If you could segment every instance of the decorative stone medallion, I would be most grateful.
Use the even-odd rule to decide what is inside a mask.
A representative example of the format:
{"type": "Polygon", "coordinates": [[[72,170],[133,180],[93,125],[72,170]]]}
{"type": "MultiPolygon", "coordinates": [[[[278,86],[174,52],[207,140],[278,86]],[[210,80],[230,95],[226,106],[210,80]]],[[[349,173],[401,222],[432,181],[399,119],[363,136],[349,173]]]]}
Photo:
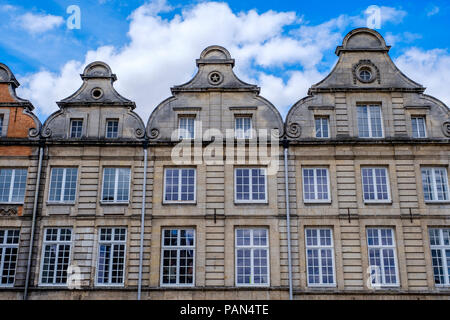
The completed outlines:
{"type": "Polygon", "coordinates": [[[223,81],[223,77],[221,73],[217,71],[213,71],[209,73],[208,78],[209,83],[213,85],[218,85],[223,81]]]}

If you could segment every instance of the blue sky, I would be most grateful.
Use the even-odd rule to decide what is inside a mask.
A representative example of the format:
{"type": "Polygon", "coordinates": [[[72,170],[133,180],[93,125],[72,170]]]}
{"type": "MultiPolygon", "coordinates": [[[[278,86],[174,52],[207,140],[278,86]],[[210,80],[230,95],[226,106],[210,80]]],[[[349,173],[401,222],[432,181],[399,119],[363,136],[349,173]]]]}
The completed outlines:
{"type": "Polygon", "coordinates": [[[242,80],[258,84],[261,88],[261,94],[273,102],[283,115],[292,104],[306,95],[307,89],[330,71],[337,59],[333,51],[348,31],[356,27],[366,26],[367,7],[375,5],[381,8],[381,26],[378,30],[392,47],[390,54],[402,71],[428,88],[427,93],[432,94],[450,106],[450,79],[450,36],[450,6],[447,0],[425,1],[303,1],[263,1],[259,0],[215,2],[211,1],[124,1],[108,0],[86,1],[22,1],[18,4],[12,1],[0,0],[0,61],[8,65],[21,83],[18,94],[32,101],[41,120],[57,109],[55,102],[71,94],[81,83],[79,76],[86,64],[97,59],[106,61],[118,76],[116,87],[121,94],[137,102],[137,111],[145,120],[155,106],[170,94],[170,87],[187,81],[195,72],[195,60],[206,45],[217,44],[226,46],[236,60],[235,71],[242,80]],[[65,12],[70,5],[78,5],[81,11],[81,28],[69,30],[66,24],[69,14],[65,12]]]}

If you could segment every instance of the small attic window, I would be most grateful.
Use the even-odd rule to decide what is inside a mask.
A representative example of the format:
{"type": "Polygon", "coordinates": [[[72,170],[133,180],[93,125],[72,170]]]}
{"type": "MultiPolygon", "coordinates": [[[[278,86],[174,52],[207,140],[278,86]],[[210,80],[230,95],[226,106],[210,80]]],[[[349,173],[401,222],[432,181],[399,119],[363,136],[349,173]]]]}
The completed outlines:
{"type": "Polygon", "coordinates": [[[95,88],[91,91],[91,95],[94,99],[98,99],[102,97],[103,95],[103,90],[99,88],[95,88]]]}
{"type": "Polygon", "coordinates": [[[371,71],[367,69],[363,69],[359,71],[359,78],[364,81],[366,82],[370,81],[371,77],[372,77],[372,73],[370,72],[371,71]]]}

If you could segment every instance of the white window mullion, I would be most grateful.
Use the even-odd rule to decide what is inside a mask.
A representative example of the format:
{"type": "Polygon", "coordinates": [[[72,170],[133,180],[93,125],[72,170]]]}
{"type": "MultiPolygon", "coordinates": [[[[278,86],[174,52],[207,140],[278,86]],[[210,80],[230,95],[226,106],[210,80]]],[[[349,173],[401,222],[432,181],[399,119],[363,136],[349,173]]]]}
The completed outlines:
{"type": "Polygon", "coordinates": [[[12,201],[14,186],[15,179],[16,169],[12,169],[11,181],[9,193],[8,200],[8,202],[12,202],[12,201]]]}
{"type": "Polygon", "coordinates": [[[64,202],[65,192],[66,172],[67,174],[66,170],[68,169],[64,168],[63,170],[63,174],[61,190],[60,201],[63,202],[64,202]]]}
{"type": "Polygon", "coordinates": [[[370,106],[367,106],[367,110],[368,122],[368,127],[369,137],[373,137],[371,121],[371,113],[370,106]]]}
{"type": "Polygon", "coordinates": [[[119,171],[121,169],[117,168],[115,170],[115,174],[114,191],[114,200],[112,201],[117,202],[118,196],[117,197],[118,191],[118,187],[119,171]]]}
{"type": "Polygon", "coordinates": [[[373,182],[374,192],[375,200],[379,200],[378,193],[378,188],[377,188],[378,186],[376,178],[376,169],[374,168],[371,169],[373,182]]]}

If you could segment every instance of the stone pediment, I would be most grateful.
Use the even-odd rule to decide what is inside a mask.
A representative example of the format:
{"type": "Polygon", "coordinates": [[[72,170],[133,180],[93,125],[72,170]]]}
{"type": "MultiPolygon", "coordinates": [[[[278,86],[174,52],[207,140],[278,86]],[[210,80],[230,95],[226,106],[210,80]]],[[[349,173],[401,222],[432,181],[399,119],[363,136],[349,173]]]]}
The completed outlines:
{"type": "Polygon", "coordinates": [[[233,73],[234,61],[231,57],[230,53],[224,48],[220,46],[214,45],[208,47],[201,53],[200,58],[196,60],[198,71],[192,80],[184,84],[172,87],[171,89],[172,93],[184,91],[203,91],[207,90],[228,91],[253,91],[259,94],[260,88],[255,85],[249,84],[242,81],[233,73]]]}
{"type": "Polygon", "coordinates": [[[309,95],[318,92],[361,91],[395,91],[423,93],[426,88],[410,79],[397,68],[391,59],[388,53],[390,46],[387,46],[384,39],[377,31],[366,28],[358,28],[348,33],[344,39],[342,45],[337,47],[336,52],[339,58],[334,68],[326,78],[314,85],[309,90],[309,95]]]}
{"type": "Polygon", "coordinates": [[[89,64],[84,70],[83,74],[80,75],[83,81],[82,86],[72,95],[56,103],[61,107],[69,105],[85,105],[89,104],[102,105],[125,105],[130,106],[134,109],[136,104],[132,101],[127,99],[120,95],[114,88],[113,84],[117,79],[116,75],[112,73],[111,69],[105,62],[96,61],[89,64]]]}

